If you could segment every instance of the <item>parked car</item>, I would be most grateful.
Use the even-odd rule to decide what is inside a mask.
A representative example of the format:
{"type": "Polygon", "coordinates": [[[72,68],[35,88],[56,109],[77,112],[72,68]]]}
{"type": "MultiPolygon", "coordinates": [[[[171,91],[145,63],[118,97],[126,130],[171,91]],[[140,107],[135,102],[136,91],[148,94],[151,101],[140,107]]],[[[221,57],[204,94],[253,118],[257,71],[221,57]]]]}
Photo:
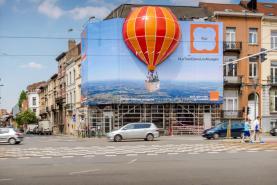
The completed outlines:
{"type": "Polygon", "coordinates": [[[43,134],[50,135],[52,134],[52,129],[51,122],[47,120],[41,120],[43,121],[39,121],[38,126],[38,131],[35,131],[39,133],[37,134],[45,135],[43,134]]]}
{"type": "Polygon", "coordinates": [[[155,138],[159,137],[159,130],[154,123],[147,123],[141,122],[143,123],[130,123],[124,126],[117,130],[111,132],[107,134],[108,139],[113,141],[118,142],[122,140],[131,139],[143,139],[147,141],[151,141],[155,138]]]}
{"type": "Polygon", "coordinates": [[[38,129],[38,124],[28,124],[27,127],[26,133],[29,134],[35,134],[36,130],[37,127],[38,129]]]}
{"type": "Polygon", "coordinates": [[[277,127],[276,127],[274,129],[273,127],[270,131],[270,134],[273,136],[277,136],[277,127]]]}
{"type": "MultiPolygon", "coordinates": [[[[217,139],[221,137],[226,137],[227,135],[227,133],[228,123],[221,123],[217,125],[216,126],[209,129],[204,130],[204,133],[203,131],[202,136],[208,139],[214,138],[212,139],[217,139]]],[[[236,122],[231,124],[231,137],[235,138],[242,137],[242,136],[244,129],[244,123],[236,122]]]]}
{"type": "Polygon", "coordinates": [[[23,134],[17,131],[13,128],[0,128],[0,142],[3,143],[18,144],[23,141],[23,134]]]}

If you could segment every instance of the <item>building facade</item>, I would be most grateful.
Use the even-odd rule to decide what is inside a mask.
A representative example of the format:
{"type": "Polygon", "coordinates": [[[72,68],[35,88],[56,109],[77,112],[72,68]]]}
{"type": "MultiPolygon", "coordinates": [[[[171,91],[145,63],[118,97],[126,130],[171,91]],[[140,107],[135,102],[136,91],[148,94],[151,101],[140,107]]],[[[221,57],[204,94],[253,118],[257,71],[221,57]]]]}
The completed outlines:
{"type": "Polygon", "coordinates": [[[261,47],[270,50],[267,54],[267,59],[262,64],[262,72],[261,76],[262,80],[261,82],[262,86],[262,115],[263,131],[269,131],[273,127],[277,125],[277,3],[257,3],[257,12],[264,14],[262,21],[262,43],[261,47]]]}
{"type": "Polygon", "coordinates": [[[261,22],[263,14],[255,12],[244,6],[243,1],[239,4],[228,4],[206,3],[200,3],[200,6],[205,8],[209,11],[213,13],[214,19],[216,21],[223,22],[224,26],[224,59],[223,63],[224,67],[224,95],[223,114],[223,118],[228,119],[239,119],[243,120],[247,117],[253,120],[258,116],[261,116],[262,112],[261,101],[262,97],[261,92],[261,64],[258,56],[248,58],[241,60],[234,64],[229,62],[260,52],[261,46],[261,22]]]}
{"type": "Polygon", "coordinates": [[[81,57],[80,52],[80,44],[74,44],[76,45],[71,45],[67,53],[67,60],[65,69],[66,83],[66,107],[65,105],[66,111],[66,118],[65,133],[67,134],[76,135],[79,127],[78,117],[78,107],[77,102],[79,102],[80,104],[79,95],[77,96],[80,87],[78,82],[77,84],[77,80],[80,76],[80,61],[81,57]]]}

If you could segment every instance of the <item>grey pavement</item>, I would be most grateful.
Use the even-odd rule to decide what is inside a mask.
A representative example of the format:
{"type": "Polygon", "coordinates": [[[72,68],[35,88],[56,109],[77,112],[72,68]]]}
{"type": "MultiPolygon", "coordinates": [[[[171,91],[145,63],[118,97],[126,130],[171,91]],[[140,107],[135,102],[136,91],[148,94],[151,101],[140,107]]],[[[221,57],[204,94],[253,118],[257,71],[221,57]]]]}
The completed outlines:
{"type": "Polygon", "coordinates": [[[277,144],[274,137],[269,137],[266,144],[259,144],[239,143],[235,140],[230,142],[209,140],[204,140],[200,137],[195,136],[173,137],[162,137],[158,140],[153,142],[138,141],[124,142],[119,143],[109,142],[105,139],[79,139],[74,137],[62,136],[32,136],[26,138],[22,145],[0,145],[0,185],[51,185],[60,185],[113,184],[167,184],[210,185],[249,185],[274,185],[277,181],[276,173],[277,167],[277,144]]]}

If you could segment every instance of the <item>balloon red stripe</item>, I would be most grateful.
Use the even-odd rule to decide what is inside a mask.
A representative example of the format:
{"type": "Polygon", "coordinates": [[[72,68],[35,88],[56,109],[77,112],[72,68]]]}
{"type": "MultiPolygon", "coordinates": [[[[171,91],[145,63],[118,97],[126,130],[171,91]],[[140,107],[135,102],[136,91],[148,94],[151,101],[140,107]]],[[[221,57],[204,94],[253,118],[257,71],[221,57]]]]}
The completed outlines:
{"type": "Polygon", "coordinates": [[[147,11],[147,7],[142,7],[139,14],[138,15],[136,19],[135,28],[136,32],[136,36],[141,49],[146,59],[146,61],[143,61],[147,64],[149,64],[149,60],[147,50],[145,30],[145,19],[141,18],[148,15],[146,15],[147,11]]]}
{"type": "MultiPolygon", "coordinates": [[[[123,39],[124,39],[127,46],[135,55],[136,52],[136,51],[129,39],[127,33],[128,25],[129,21],[125,21],[123,27],[123,32],[122,30],[123,34],[123,39]],[[127,31],[124,31],[125,30],[127,31]]],[[[136,55],[141,61],[145,61],[138,55],[136,55]]],[[[130,13],[128,17],[130,17],[131,14],[130,13]]]]}
{"type": "Polygon", "coordinates": [[[159,8],[161,7],[157,7],[156,10],[157,24],[156,41],[155,50],[154,61],[154,65],[158,64],[157,63],[157,59],[159,55],[158,51],[159,52],[160,51],[164,41],[164,37],[166,33],[165,27],[166,29],[166,24],[165,17],[161,9],[159,8]]]}
{"type": "Polygon", "coordinates": [[[171,11],[170,14],[171,14],[175,21],[175,32],[174,39],[171,44],[166,53],[162,58],[161,60],[163,61],[164,60],[175,50],[178,45],[177,41],[181,40],[180,39],[180,31],[181,33],[180,27],[175,16],[174,16],[171,11]]]}

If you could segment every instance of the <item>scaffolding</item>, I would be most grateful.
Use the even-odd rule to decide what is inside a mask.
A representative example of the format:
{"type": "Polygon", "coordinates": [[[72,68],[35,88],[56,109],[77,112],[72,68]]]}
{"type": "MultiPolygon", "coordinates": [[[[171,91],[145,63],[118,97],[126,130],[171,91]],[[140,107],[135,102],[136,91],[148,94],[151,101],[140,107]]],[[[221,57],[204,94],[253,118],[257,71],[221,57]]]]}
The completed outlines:
{"type": "Polygon", "coordinates": [[[97,131],[99,135],[104,135],[112,130],[117,129],[123,126],[128,123],[141,122],[151,122],[155,124],[159,129],[162,135],[167,135],[198,134],[202,133],[205,126],[204,119],[204,115],[206,114],[210,115],[211,126],[213,126],[219,121],[221,116],[220,105],[218,104],[186,104],[177,103],[173,104],[120,104],[102,105],[98,105],[87,107],[87,123],[90,130],[97,131]]]}

